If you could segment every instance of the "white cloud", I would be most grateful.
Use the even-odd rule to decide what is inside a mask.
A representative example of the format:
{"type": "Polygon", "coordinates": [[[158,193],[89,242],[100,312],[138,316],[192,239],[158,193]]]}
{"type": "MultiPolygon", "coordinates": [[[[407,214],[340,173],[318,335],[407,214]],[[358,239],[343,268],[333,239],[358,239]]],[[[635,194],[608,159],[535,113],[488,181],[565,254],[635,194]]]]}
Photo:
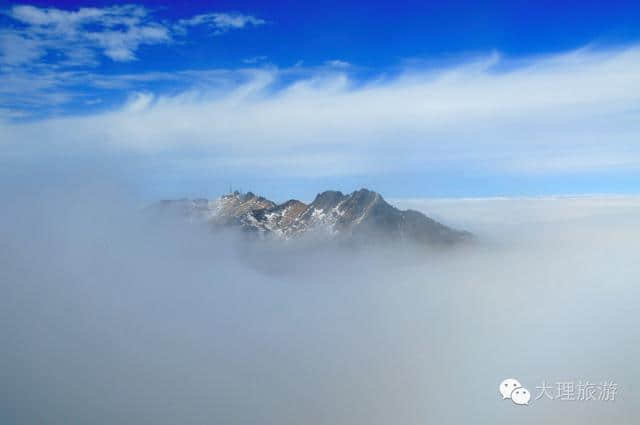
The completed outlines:
{"type": "Polygon", "coordinates": [[[136,59],[135,52],[140,44],[156,44],[170,40],[170,36],[168,30],[164,27],[158,24],[150,24],[145,26],[128,28],[125,32],[119,31],[109,31],[87,34],[87,37],[95,42],[104,49],[104,54],[115,61],[128,61],[136,59]]]}
{"type": "Polygon", "coordinates": [[[243,61],[242,62],[246,64],[255,64],[257,63],[266,61],[268,59],[267,56],[263,55],[258,55],[260,56],[256,56],[243,59],[243,61]]]}
{"type": "Polygon", "coordinates": [[[16,65],[33,62],[43,56],[46,52],[45,46],[36,40],[14,33],[8,32],[0,32],[0,52],[3,54],[0,57],[0,63],[8,65],[16,65]]]}
{"type": "Polygon", "coordinates": [[[129,100],[126,106],[126,110],[133,113],[140,112],[148,109],[152,103],[154,99],[153,94],[149,93],[135,93],[129,100]]]}
{"type": "Polygon", "coordinates": [[[49,25],[73,29],[78,23],[90,21],[101,17],[110,12],[94,8],[82,8],[77,11],[71,12],[58,9],[42,9],[28,5],[19,5],[12,7],[10,15],[15,19],[27,24],[39,26],[45,26],[49,25]]]}
{"type": "Polygon", "coordinates": [[[101,9],[95,8],[81,8],[75,11],[70,11],[53,8],[44,9],[26,5],[12,7],[7,13],[9,17],[22,24],[24,28],[5,29],[0,36],[20,45],[32,54],[26,55],[6,47],[2,49],[2,62],[15,65],[32,63],[50,51],[57,51],[70,61],[69,65],[84,65],[96,63],[92,49],[97,49],[114,61],[126,61],[135,59],[135,52],[140,44],[156,44],[170,41],[171,37],[167,28],[160,24],[151,21],[144,7],[132,5],[106,7],[101,9]]]}
{"type": "Polygon", "coordinates": [[[97,65],[96,51],[114,61],[121,62],[136,60],[136,52],[141,45],[151,45],[171,42],[177,36],[185,35],[187,27],[206,25],[214,29],[217,34],[232,29],[239,29],[249,25],[258,26],[266,21],[249,15],[220,13],[197,15],[189,19],[185,19],[174,25],[156,20],[145,7],[134,5],[113,6],[102,8],[81,8],[72,11],[53,8],[42,8],[26,5],[17,5],[3,12],[18,25],[0,30],[0,64],[15,66],[20,65],[32,65],[49,52],[57,52],[61,58],[55,62],[59,66],[97,65]]]}
{"type": "Polygon", "coordinates": [[[187,27],[203,25],[208,25],[214,32],[214,34],[220,34],[231,29],[242,29],[249,25],[256,26],[263,25],[267,21],[253,16],[236,13],[208,13],[206,14],[200,14],[188,19],[179,20],[176,26],[179,31],[185,31],[187,27]]]}
{"type": "MultiPolygon", "coordinates": [[[[32,141],[35,151],[42,148],[37,141],[48,140],[54,145],[86,149],[115,149],[153,157],[165,153],[218,170],[254,170],[281,175],[308,176],[400,172],[440,169],[457,170],[487,170],[508,173],[579,173],[604,170],[637,170],[640,165],[640,145],[636,142],[640,129],[640,46],[619,49],[583,49],[565,54],[521,60],[514,64],[496,54],[445,68],[407,68],[396,76],[382,76],[364,82],[352,79],[348,69],[327,67],[278,69],[270,68],[235,71],[215,70],[193,75],[193,88],[171,96],[156,93],[134,98],[122,108],[91,116],[60,118],[24,124],[3,124],[4,141],[32,141]]],[[[144,75],[126,81],[138,93],[134,80],[142,81],[144,75]]],[[[185,72],[172,78],[187,78],[185,72]]]]}
{"type": "Polygon", "coordinates": [[[325,62],[325,64],[328,66],[339,68],[346,68],[351,66],[351,64],[349,62],[341,60],[330,60],[325,62]]]}

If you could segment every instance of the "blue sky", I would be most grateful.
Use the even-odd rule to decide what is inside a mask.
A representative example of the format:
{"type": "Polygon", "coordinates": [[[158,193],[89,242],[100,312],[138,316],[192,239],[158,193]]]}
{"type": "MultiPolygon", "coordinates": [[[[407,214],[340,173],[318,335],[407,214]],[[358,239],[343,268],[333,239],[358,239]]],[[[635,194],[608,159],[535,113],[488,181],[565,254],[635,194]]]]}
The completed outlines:
{"type": "Polygon", "coordinates": [[[640,159],[638,141],[640,101],[640,4],[632,2],[421,2],[155,2],[55,2],[3,3],[0,18],[0,163],[6,178],[71,175],[102,167],[122,177],[144,197],[215,196],[231,185],[281,199],[293,196],[310,199],[316,191],[331,187],[349,191],[366,185],[390,197],[539,195],[569,193],[638,193],[640,159]]]}

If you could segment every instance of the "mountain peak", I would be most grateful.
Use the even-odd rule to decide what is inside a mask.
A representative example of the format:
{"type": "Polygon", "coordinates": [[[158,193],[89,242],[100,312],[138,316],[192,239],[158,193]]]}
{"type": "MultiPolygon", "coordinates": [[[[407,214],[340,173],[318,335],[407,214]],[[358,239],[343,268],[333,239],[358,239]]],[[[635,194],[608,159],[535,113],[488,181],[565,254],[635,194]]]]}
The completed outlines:
{"type": "Polygon", "coordinates": [[[361,188],[357,190],[356,190],[351,193],[351,195],[358,195],[362,196],[370,194],[374,194],[379,195],[377,192],[369,190],[370,189],[365,188],[361,188]]]}
{"type": "Polygon", "coordinates": [[[326,205],[333,204],[339,202],[345,198],[345,195],[339,191],[329,190],[322,192],[317,195],[311,205],[315,205],[319,207],[326,205]]]}

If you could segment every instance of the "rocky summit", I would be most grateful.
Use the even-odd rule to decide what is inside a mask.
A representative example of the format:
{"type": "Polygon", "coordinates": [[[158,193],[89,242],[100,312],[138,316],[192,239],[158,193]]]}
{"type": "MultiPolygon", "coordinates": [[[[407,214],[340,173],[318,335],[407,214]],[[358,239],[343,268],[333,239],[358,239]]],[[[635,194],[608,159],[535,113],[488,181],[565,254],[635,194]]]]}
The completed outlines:
{"type": "Polygon", "coordinates": [[[213,227],[226,226],[234,226],[262,238],[287,239],[306,237],[318,237],[328,239],[342,239],[354,241],[396,241],[400,240],[432,245],[451,244],[470,240],[473,236],[468,232],[456,230],[439,223],[420,212],[411,210],[399,210],[385,201],[379,193],[365,189],[361,189],[350,194],[344,194],[338,191],[326,191],[318,194],[310,205],[297,200],[291,200],[278,204],[250,192],[244,193],[234,192],[223,196],[216,200],[198,199],[165,200],[157,204],[157,209],[164,212],[171,211],[191,222],[203,222],[213,227]]]}

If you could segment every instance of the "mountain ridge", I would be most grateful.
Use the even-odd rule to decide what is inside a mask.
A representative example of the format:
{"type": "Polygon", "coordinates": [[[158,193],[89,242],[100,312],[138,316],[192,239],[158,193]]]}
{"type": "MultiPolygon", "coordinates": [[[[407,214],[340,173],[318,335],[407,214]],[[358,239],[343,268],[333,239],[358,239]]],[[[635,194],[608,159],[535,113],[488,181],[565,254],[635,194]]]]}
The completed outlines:
{"type": "Polygon", "coordinates": [[[216,200],[200,199],[191,200],[187,199],[159,201],[158,205],[161,210],[171,210],[177,212],[189,221],[200,221],[214,226],[233,226],[263,238],[271,238],[289,240],[311,235],[327,239],[346,239],[363,242],[400,240],[428,244],[449,245],[470,240],[473,236],[471,233],[454,229],[440,223],[420,212],[412,210],[400,210],[386,202],[379,193],[363,188],[344,195],[341,191],[328,190],[318,194],[309,205],[296,199],[291,199],[279,204],[251,192],[241,193],[237,191],[222,196],[216,200]]]}

